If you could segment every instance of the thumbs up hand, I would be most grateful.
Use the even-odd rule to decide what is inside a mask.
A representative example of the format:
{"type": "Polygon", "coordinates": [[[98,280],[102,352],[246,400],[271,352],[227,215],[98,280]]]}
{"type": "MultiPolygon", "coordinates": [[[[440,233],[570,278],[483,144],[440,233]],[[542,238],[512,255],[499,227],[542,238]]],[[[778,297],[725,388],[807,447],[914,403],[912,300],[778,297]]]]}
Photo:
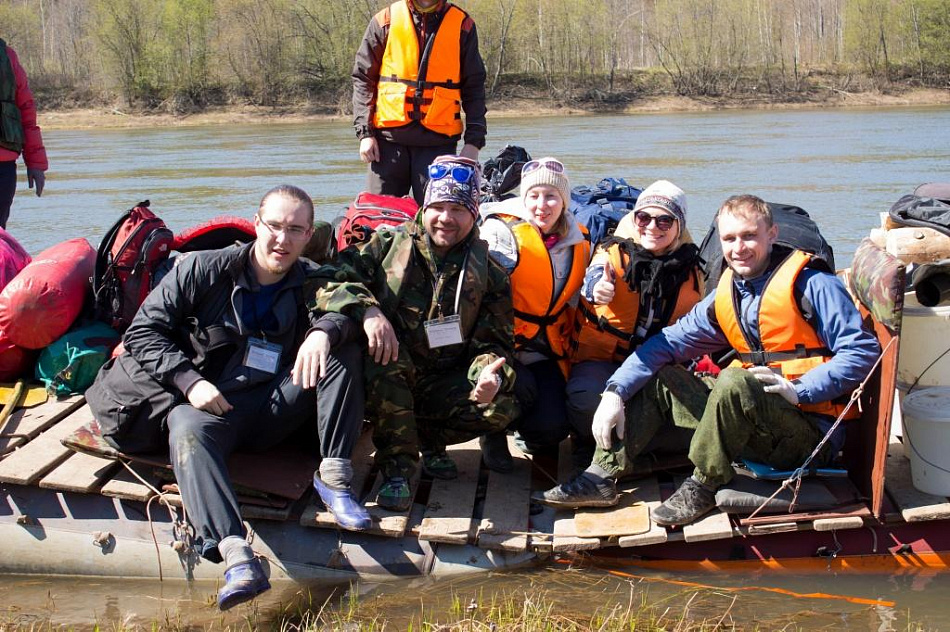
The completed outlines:
{"type": "Polygon", "coordinates": [[[495,360],[483,368],[471,393],[470,399],[480,404],[487,404],[492,401],[500,388],[502,383],[502,377],[499,372],[505,363],[505,358],[502,357],[495,360]]]}
{"type": "Polygon", "coordinates": [[[608,263],[604,265],[602,276],[595,284],[592,291],[594,304],[599,305],[609,304],[613,299],[615,294],[614,273],[611,265],[608,263]]]}

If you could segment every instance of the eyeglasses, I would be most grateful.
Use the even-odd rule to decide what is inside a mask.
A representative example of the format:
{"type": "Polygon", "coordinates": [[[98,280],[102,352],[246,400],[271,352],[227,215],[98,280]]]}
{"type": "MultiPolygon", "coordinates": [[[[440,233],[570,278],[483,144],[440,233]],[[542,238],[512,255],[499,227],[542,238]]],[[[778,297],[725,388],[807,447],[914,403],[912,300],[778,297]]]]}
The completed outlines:
{"type": "Polygon", "coordinates": [[[542,162],[536,160],[532,160],[524,164],[522,168],[522,175],[525,175],[543,167],[557,173],[564,173],[564,165],[560,162],[556,160],[546,160],[542,162]]]}
{"type": "Polygon", "coordinates": [[[275,236],[282,234],[291,239],[301,239],[307,236],[311,230],[310,228],[297,225],[284,225],[276,222],[265,220],[258,213],[258,218],[262,224],[266,227],[271,234],[275,236]]]}
{"type": "Polygon", "coordinates": [[[645,211],[639,210],[634,212],[634,219],[638,227],[643,228],[647,228],[651,222],[655,222],[657,228],[662,231],[667,231],[676,223],[677,218],[671,215],[664,214],[658,215],[652,215],[645,211]]]}
{"type": "Polygon", "coordinates": [[[428,171],[431,180],[437,180],[442,179],[449,175],[456,181],[460,183],[466,183],[471,179],[475,173],[475,169],[469,166],[453,164],[436,163],[429,166],[428,171]]]}

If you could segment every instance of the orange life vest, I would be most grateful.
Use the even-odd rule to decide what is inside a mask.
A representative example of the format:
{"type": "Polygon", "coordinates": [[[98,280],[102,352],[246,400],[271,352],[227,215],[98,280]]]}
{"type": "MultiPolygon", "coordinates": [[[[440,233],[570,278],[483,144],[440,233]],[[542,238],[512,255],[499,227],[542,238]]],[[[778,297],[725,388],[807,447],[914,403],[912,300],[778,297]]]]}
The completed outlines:
{"type": "Polygon", "coordinates": [[[420,53],[419,40],[409,7],[405,0],[397,0],[381,13],[389,12],[390,28],[382,61],[375,105],[374,124],[376,128],[402,127],[416,120],[430,130],[449,136],[458,136],[462,134],[460,76],[461,72],[460,43],[462,25],[468,14],[453,5],[448,6],[435,35],[431,38],[429,47],[420,53]]]}
{"type": "MultiPolygon", "coordinates": [[[[608,265],[612,267],[614,279],[621,280],[615,284],[615,296],[609,304],[597,305],[581,296],[576,314],[573,337],[571,343],[571,361],[575,363],[583,361],[609,361],[620,363],[643,341],[634,335],[640,308],[640,294],[623,281],[627,264],[627,257],[617,245],[608,248],[608,265]]],[[[673,323],[688,312],[701,298],[698,268],[694,268],[680,286],[669,322],[664,325],[673,323]]]]}
{"type": "MultiPolygon", "coordinates": [[[[732,365],[745,367],[764,365],[780,369],[786,379],[792,380],[802,376],[813,368],[831,360],[832,354],[813,327],[802,314],[794,293],[795,280],[804,268],[810,264],[815,257],[801,251],[793,251],[772,274],[764,287],[758,310],[759,345],[742,328],[738,315],[738,297],[735,290],[733,271],[728,268],[723,272],[718,285],[714,305],[717,322],[738,356],[732,365]]],[[[829,401],[820,403],[798,405],[803,411],[838,416],[844,408],[844,403],[829,401]]],[[[846,418],[855,418],[860,414],[856,407],[852,407],[846,418]]]]}
{"type": "MultiPolygon", "coordinates": [[[[511,231],[518,245],[518,261],[510,275],[514,313],[515,350],[532,350],[532,343],[539,342],[543,331],[550,355],[559,360],[566,357],[573,313],[569,303],[582,285],[590,252],[590,245],[587,238],[574,245],[570,272],[560,295],[555,295],[555,281],[552,261],[539,231],[533,224],[514,216],[498,215],[511,231]]],[[[566,361],[561,369],[566,371],[566,361]]],[[[586,237],[586,229],[581,227],[586,237]]]]}

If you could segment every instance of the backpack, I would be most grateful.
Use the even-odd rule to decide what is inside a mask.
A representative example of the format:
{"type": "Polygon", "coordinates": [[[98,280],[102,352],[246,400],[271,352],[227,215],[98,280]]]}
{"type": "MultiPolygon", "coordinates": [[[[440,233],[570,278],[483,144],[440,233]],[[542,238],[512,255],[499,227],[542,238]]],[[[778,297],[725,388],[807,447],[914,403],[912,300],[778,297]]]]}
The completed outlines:
{"type": "Polygon", "coordinates": [[[633,209],[642,190],[630,185],[622,178],[605,178],[593,187],[582,185],[572,188],[570,209],[576,219],[588,229],[592,246],[602,243],[613,234],[620,220],[633,209]]]}
{"type": "MultiPolygon", "coordinates": [[[[817,225],[805,210],[796,206],[767,202],[771,210],[774,224],[779,227],[778,237],[775,243],[780,246],[801,250],[815,255],[827,264],[829,270],[833,272],[836,270],[832,248],[821,234],[817,225]]],[[[700,246],[700,255],[705,263],[705,295],[709,294],[718,284],[721,274],[725,267],[725,263],[719,238],[716,219],[714,218],[708,231],[700,246]]]]}
{"type": "Polygon", "coordinates": [[[58,397],[83,393],[93,383],[99,370],[108,359],[119,338],[118,332],[102,322],[90,321],[76,327],[42,350],[35,368],[35,377],[45,384],[48,392],[58,397]]]}
{"type": "Polygon", "coordinates": [[[512,145],[506,145],[498,155],[485,161],[482,173],[480,203],[497,202],[517,196],[516,188],[520,186],[522,169],[527,162],[531,160],[530,154],[523,147],[512,145]]]}
{"type": "Polygon", "coordinates": [[[139,307],[155,283],[154,276],[158,267],[169,255],[174,238],[172,231],[167,228],[164,222],[148,209],[149,201],[145,200],[123,214],[106,234],[98,248],[93,279],[94,304],[95,316],[121,333],[128,327],[139,307]]]}
{"type": "Polygon", "coordinates": [[[397,226],[414,218],[419,207],[413,198],[393,196],[361,192],[339,220],[337,231],[337,250],[341,251],[350,246],[367,243],[376,229],[397,226]]]}

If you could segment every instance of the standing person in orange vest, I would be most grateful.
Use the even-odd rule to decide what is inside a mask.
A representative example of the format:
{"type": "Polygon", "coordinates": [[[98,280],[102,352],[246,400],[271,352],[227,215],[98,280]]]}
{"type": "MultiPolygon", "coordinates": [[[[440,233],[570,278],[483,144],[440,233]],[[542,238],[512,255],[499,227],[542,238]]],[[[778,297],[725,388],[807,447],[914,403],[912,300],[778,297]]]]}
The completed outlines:
{"type": "Polygon", "coordinates": [[[29,188],[34,188],[38,197],[42,195],[45,183],[45,172],[49,167],[40,129],[36,124],[36,109],[25,71],[20,64],[16,53],[0,38],[0,105],[2,112],[0,119],[0,227],[5,228],[17,185],[16,161],[22,152],[26,166],[29,188]]]}
{"type": "Polygon", "coordinates": [[[374,16],[367,28],[357,54],[352,74],[353,86],[354,125],[359,141],[360,160],[368,164],[367,188],[370,192],[399,196],[411,193],[420,205],[423,201],[428,167],[437,156],[457,154],[457,142],[464,137],[464,145],[459,155],[477,162],[479,150],[484,146],[487,128],[485,118],[485,68],[479,52],[475,22],[463,10],[445,0],[397,0],[374,16]]]}

